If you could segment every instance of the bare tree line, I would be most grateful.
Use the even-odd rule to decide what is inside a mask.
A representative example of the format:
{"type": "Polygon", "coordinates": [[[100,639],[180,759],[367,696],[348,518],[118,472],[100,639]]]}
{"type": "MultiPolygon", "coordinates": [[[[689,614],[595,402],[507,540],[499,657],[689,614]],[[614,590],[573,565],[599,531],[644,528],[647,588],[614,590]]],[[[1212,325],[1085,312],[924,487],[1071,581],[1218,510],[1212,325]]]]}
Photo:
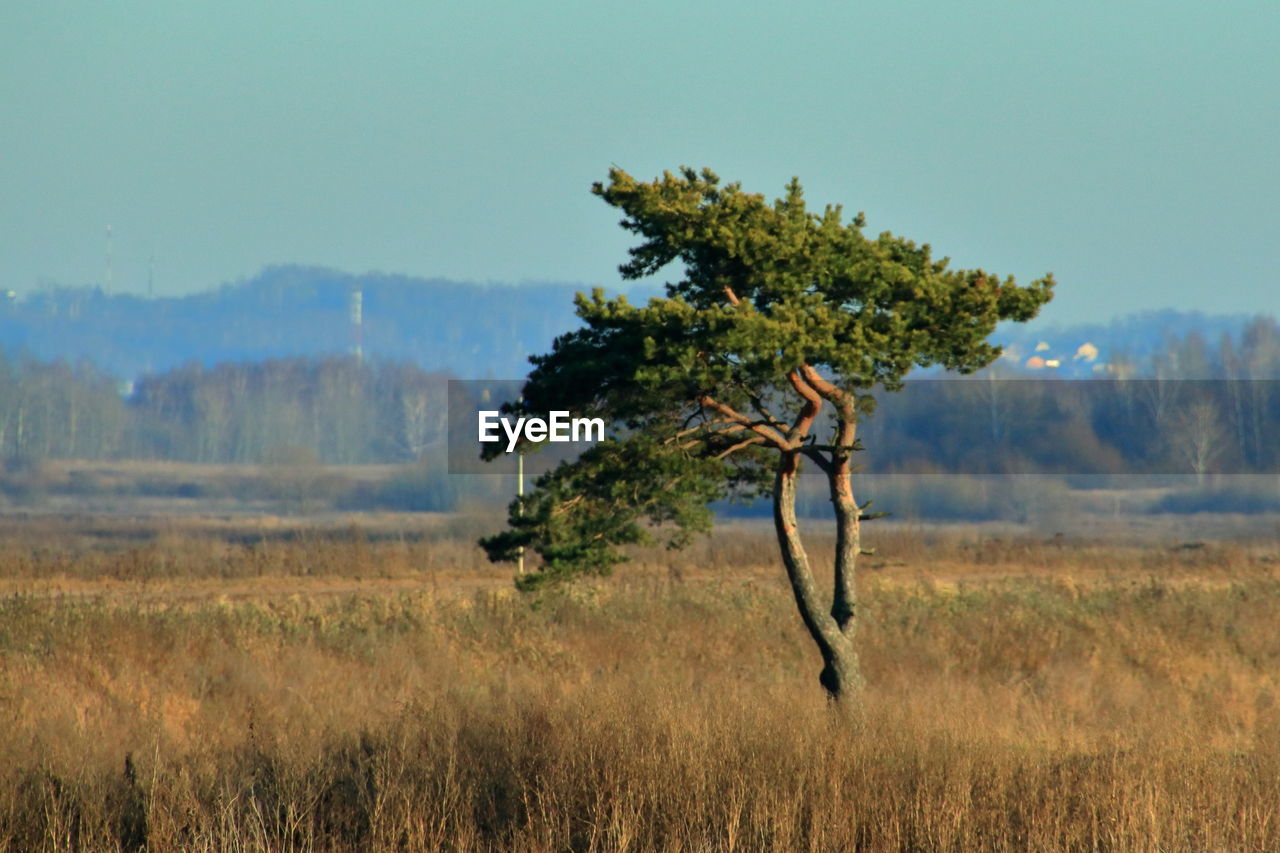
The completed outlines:
{"type": "Polygon", "coordinates": [[[442,443],[445,426],[446,376],[403,363],[362,363],[348,356],[318,359],[280,359],[207,368],[194,364],[142,379],[130,390],[85,362],[74,366],[30,360],[0,362],[0,455],[7,459],[106,458],[157,459],[206,463],[261,463],[292,449],[303,449],[327,465],[414,461],[442,443]]]}
{"type": "MultiPolygon", "coordinates": [[[[1022,382],[1026,375],[990,370],[968,380],[926,383],[928,391],[891,398],[862,427],[877,455],[862,460],[871,470],[1001,472],[1033,471],[1082,472],[1239,473],[1280,469],[1280,449],[1272,439],[1280,414],[1280,327],[1261,317],[1211,346],[1197,333],[1168,340],[1164,349],[1140,361],[1113,356],[1113,375],[1132,381],[1022,382]]],[[[406,462],[445,453],[447,375],[406,363],[362,362],[350,357],[287,358],[204,367],[195,363],[140,379],[130,389],[85,360],[75,364],[0,356],[0,458],[9,460],[70,459],[151,459],[210,463],[263,463],[297,451],[331,465],[406,462]]]]}

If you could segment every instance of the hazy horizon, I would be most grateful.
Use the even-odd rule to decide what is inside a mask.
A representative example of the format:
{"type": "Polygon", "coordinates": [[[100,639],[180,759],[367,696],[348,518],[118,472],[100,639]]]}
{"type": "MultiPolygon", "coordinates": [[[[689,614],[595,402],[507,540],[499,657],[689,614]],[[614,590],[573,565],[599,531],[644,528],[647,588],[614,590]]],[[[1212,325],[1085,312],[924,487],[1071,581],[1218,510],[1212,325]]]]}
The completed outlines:
{"type": "MultiPolygon", "coordinates": [[[[452,286],[501,289],[516,288],[572,288],[587,292],[600,285],[590,282],[538,279],[526,279],[518,281],[486,280],[470,280],[434,275],[420,275],[376,269],[357,271],[322,265],[281,262],[268,264],[251,273],[190,290],[172,293],[155,292],[150,294],[139,288],[105,290],[100,282],[63,282],[46,279],[26,290],[15,292],[15,299],[21,303],[64,288],[73,291],[96,291],[106,297],[119,296],[161,300],[178,299],[213,294],[226,288],[247,287],[270,280],[277,274],[298,272],[361,282],[365,288],[401,278],[408,283],[427,285],[440,283],[452,286]]],[[[1280,310],[1216,310],[1212,308],[1154,306],[1098,317],[1085,316],[1063,320],[1045,312],[1026,322],[1002,321],[998,328],[1036,330],[1043,332],[1072,329],[1080,326],[1121,324],[1146,317],[1167,314],[1188,318],[1201,317],[1215,321],[1247,321],[1258,317],[1280,319],[1280,310]]],[[[662,283],[656,278],[637,282],[616,281],[606,288],[606,293],[622,293],[633,298],[648,298],[647,294],[660,295],[662,283]]],[[[566,302],[566,311],[573,307],[566,302]]]]}

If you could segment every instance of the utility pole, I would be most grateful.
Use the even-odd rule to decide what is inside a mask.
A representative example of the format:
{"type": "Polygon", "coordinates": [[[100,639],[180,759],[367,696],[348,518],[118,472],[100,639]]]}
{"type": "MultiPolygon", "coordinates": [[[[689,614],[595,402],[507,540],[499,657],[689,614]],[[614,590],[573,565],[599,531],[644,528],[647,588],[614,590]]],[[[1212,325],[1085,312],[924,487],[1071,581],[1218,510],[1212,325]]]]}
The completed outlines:
{"type": "MultiPolygon", "coordinates": [[[[524,495],[524,471],[523,452],[519,450],[517,458],[517,478],[518,516],[522,516],[523,512],[522,499],[524,495]]],[[[523,544],[519,549],[517,563],[517,572],[520,577],[525,573],[524,563],[525,551],[523,544]]],[[[519,403],[523,405],[523,397],[519,396],[519,403]]]]}

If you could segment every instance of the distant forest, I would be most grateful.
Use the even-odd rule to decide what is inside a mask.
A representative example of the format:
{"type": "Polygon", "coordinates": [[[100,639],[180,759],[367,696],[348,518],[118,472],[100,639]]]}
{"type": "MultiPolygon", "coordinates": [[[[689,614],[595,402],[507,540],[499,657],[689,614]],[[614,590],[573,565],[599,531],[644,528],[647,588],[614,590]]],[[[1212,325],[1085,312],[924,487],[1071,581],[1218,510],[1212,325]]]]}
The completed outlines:
{"type": "Polygon", "coordinates": [[[443,447],[446,424],[446,376],[403,363],[363,363],[350,356],[316,359],[296,358],[203,367],[195,364],[140,379],[127,397],[120,394],[119,381],[83,361],[73,368],[64,362],[47,363],[29,359],[0,362],[0,455],[7,459],[148,459],[205,463],[266,463],[304,451],[320,462],[337,465],[415,461],[443,447]]]}
{"type": "MultiPolygon", "coordinates": [[[[869,469],[880,472],[1237,473],[1280,471],[1280,447],[1274,440],[1280,404],[1280,327],[1272,320],[1255,320],[1210,347],[1198,332],[1167,340],[1165,348],[1143,361],[1116,362],[1127,380],[1100,379],[1061,383],[1003,364],[968,379],[909,381],[904,393],[880,395],[880,408],[863,426],[869,469]]],[[[122,393],[121,380],[85,360],[47,362],[27,356],[0,358],[0,458],[15,460],[68,459],[146,459],[209,463],[263,463],[301,450],[323,464],[400,463],[444,456],[447,436],[447,374],[408,363],[343,356],[279,358],[205,366],[196,363],[141,377],[122,393]]]]}

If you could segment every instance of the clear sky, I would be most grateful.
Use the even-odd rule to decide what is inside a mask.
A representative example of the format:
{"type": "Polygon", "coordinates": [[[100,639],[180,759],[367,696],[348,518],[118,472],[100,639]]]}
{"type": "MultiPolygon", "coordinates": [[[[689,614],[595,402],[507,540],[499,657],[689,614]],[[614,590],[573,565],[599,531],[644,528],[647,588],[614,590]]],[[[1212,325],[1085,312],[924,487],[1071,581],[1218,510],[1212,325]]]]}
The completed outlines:
{"type": "Polygon", "coordinates": [[[111,225],[113,289],[145,292],[153,257],[156,293],[187,293],[251,275],[268,263],[298,263],[482,281],[549,280],[614,285],[627,242],[614,212],[588,192],[613,163],[645,179],[682,164],[705,167],[771,196],[798,174],[813,205],[837,202],[867,213],[871,232],[889,229],[930,244],[959,263],[1030,278],[1052,269],[1061,283],[1045,320],[1074,323],[1157,307],[1280,314],[1280,2],[994,2],[604,2],[263,2],[79,2],[0,3],[0,282],[21,292],[44,282],[102,283],[111,225]]]}

